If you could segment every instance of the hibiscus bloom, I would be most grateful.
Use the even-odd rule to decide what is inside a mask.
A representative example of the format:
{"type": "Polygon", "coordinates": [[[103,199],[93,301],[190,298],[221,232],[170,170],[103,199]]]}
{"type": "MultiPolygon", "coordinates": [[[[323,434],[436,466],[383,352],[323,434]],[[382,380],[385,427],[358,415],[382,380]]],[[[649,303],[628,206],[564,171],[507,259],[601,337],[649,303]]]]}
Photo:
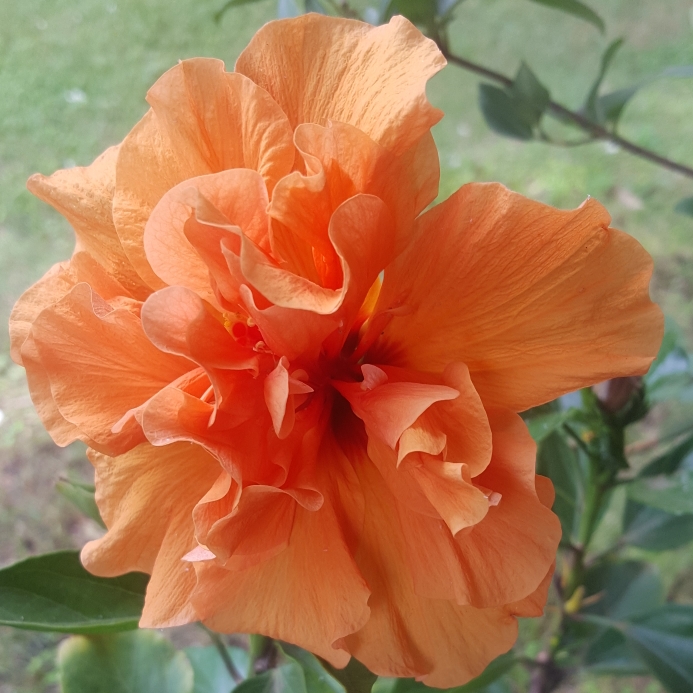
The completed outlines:
{"type": "Polygon", "coordinates": [[[90,166],[30,178],[29,189],[67,217],[77,234],[72,260],[55,266],[20,298],[11,319],[13,357],[25,366],[34,404],[57,444],[85,440],[96,471],[97,502],[109,531],[81,554],[88,570],[107,577],[135,570],[151,573],[141,625],[160,628],[199,620],[220,632],[258,632],[301,645],[341,668],[353,655],[378,675],[415,677],[441,688],[466,682],[515,642],[518,617],[542,614],[560,534],[550,481],[534,474],[535,447],[518,412],[607,378],[645,373],[658,348],[662,317],[647,295],[652,261],[635,240],[612,228],[604,208],[592,199],[573,211],[560,211],[526,199],[496,184],[470,184],[425,213],[438,192],[438,156],[429,130],[442,115],[425,100],[425,82],[445,64],[436,46],[400,16],[378,29],[358,22],[310,15],[263,26],[229,74],[216,59],[185,60],[162,76],[147,95],[151,109],[118,147],[111,148],[90,166]]]}

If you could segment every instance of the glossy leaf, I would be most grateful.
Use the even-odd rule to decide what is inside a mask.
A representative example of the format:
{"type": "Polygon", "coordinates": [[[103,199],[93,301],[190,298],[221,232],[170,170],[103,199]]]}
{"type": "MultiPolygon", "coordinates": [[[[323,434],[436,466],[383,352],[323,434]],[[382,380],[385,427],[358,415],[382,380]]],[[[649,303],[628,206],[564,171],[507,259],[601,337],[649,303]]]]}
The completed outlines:
{"type": "Polygon", "coordinates": [[[236,693],[313,693],[307,689],[304,673],[300,665],[292,661],[245,680],[234,689],[236,693]]]}
{"type": "Polygon", "coordinates": [[[605,123],[605,116],[599,101],[599,91],[602,83],[615,56],[618,51],[623,44],[624,40],[620,38],[611,42],[602,55],[599,72],[590,89],[585,103],[584,110],[588,117],[594,121],[601,124],[605,123]]]}
{"type": "Polygon", "coordinates": [[[624,561],[620,562],[599,562],[587,572],[584,582],[587,600],[593,602],[583,608],[582,613],[595,614],[609,617],[616,620],[629,620],[655,609],[663,603],[663,589],[657,570],[649,563],[634,561],[624,561]]]}
{"type": "Polygon", "coordinates": [[[177,652],[168,640],[154,631],[141,630],[130,633],[115,634],[106,636],[73,636],[60,645],[58,659],[62,693],[193,693],[193,668],[183,652],[177,652]]]}
{"type": "MultiPolygon", "coordinates": [[[[481,693],[511,669],[517,661],[516,655],[512,651],[498,657],[489,664],[481,675],[464,685],[450,689],[446,689],[446,693],[481,693]]],[[[413,679],[397,679],[391,689],[391,693],[423,693],[438,690],[426,686],[422,683],[418,682],[413,679]]]]}
{"type": "Polygon", "coordinates": [[[682,470],[670,475],[663,475],[641,478],[635,480],[627,484],[627,492],[630,499],[655,508],[666,511],[674,515],[693,514],[693,470],[682,470]]]}
{"type": "Polygon", "coordinates": [[[637,656],[629,645],[625,636],[618,630],[611,628],[603,631],[600,635],[593,639],[585,654],[584,663],[592,672],[598,674],[626,676],[643,675],[648,673],[647,665],[637,656]]]}
{"type": "Polygon", "coordinates": [[[308,693],[345,693],[345,687],[327,672],[315,655],[297,646],[287,643],[281,643],[280,649],[287,660],[294,661],[302,667],[306,682],[308,693]]]}
{"type": "MultiPolygon", "coordinates": [[[[216,648],[211,645],[206,647],[189,647],[183,650],[191,665],[194,673],[194,685],[192,693],[229,693],[236,685],[216,648]]],[[[240,672],[248,671],[248,655],[245,650],[235,647],[226,647],[229,656],[240,672]]]]}
{"type": "Polygon", "coordinates": [[[555,488],[556,498],[552,509],[560,519],[563,532],[563,541],[571,541],[578,528],[583,505],[584,493],[584,476],[577,454],[555,430],[540,444],[537,460],[537,472],[551,479],[555,488]]]}
{"type": "Polygon", "coordinates": [[[605,26],[604,22],[599,15],[586,4],[577,0],[532,0],[533,2],[565,12],[590,23],[597,28],[603,33],[605,32],[605,26]]]}
{"type": "Polygon", "coordinates": [[[671,693],[689,693],[693,688],[693,606],[678,604],[667,604],[648,615],[621,626],[624,634],[631,645],[653,673],[671,693]]]}
{"type": "Polygon", "coordinates": [[[56,484],[56,490],[75,506],[81,513],[97,522],[102,528],[106,528],[102,519],[94,498],[95,490],[94,485],[85,484],[68,479],[61,478],[56,484]]]}
{"type": "Polygon", "coordinates": [[[140,573],[131,573],[117,578],[103,578],[94,576],[83,567],[77,551],[62,551],[30,558],[0,570],[0,624],[24,629],[89,634],[110,632],[137,628],[143,605],[148,576],[140,573]]]}
{"type": "Polygon", "coordinates": [[[693,197],[687,197],[679,201],[675,207],[675,211],[679,213],[684,215],[693,216],[693,197]]]}
{"type": "Polygon", "coordinates": [[[674,549],[693,541],[693,514],[678,516],[628,500],[625,509],[621,543],[652,551],[662,551],[674,549]]]}
{"type": "Polygon", "coordinates": [[[572,418],[574,411],[573,409],[556,412],[535,417],[526,422],[529,432],[536,443],[540,443],[552,433],[561,428],[561,426],[572,418]]]}

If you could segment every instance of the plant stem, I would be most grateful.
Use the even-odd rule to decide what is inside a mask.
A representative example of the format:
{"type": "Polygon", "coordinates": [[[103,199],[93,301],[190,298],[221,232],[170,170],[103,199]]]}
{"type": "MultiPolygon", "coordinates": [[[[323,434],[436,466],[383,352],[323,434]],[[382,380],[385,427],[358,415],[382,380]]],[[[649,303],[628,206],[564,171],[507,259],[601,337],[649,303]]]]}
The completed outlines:
{"type": "MultiPolygon", "coordinates": [[[[576,125],[596,139],[611,141],[632,154],[687,177],[693,178],[693,168],[677,162],[638,145],[612,132],[581,114],[571,110],[551,100],[546,109],[560,119],[570,121],[576,125]]],[[[449,52],[442,41],[439,46],[445,57],[449,62],[469,71],[487,78],[509,88],[513,83],[512,79],[502,74],[449,52]]]]}
{"type": "Polygon", "coordinates": [[[206,627],[201,623],[198,625],[205,631],[217,650],[224,664],[230,675],[236,684],[241,682],[245,679],[236,667],[231,658],[224,642],[220,635],[206,627]]]}

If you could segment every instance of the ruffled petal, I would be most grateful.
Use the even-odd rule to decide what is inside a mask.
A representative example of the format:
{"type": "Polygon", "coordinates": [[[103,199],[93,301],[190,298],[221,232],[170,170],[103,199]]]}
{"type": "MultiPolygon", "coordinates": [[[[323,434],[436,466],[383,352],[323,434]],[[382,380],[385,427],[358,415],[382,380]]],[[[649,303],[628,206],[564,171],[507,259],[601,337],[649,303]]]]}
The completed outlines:
{"type": "MultiPolygon", "coordinates": [[[[401,523],[398,503],[373,465],[367,459],[353,460],[365,495],[365,524],[355,559],[372,592],[369,602],[371,614],[367,624],[360,631],[344,639],[349,651],[372,671],[381,676],[416,677],[428,685],[445,688],[463,684],[480,673],[491,660],[511,647],[517,635],[517,624],[509,608],[478,609],[439,599],[431,599],[418,594],[408,565],[407,546],[410,540],[401,523]]],[[[427,564],[428,571],[444,570],[437,558],[427,564]]]]}
{"type": "Polygon", "coordinates": [[[143,247],[144,229],[151,212],[166,192],[187,179],[232,168],[248,168],[259,172],[270,191],[280,178],[291,170],[295,155],[290,125],[279,107],[267,93],[242,75],[224,72],[222,61],[210,59],[196,59],[182,62],[164,75],[147,94],[152,108],[126,137],[121,145],[116,168],[116,188],[113,203],[113,216],[117,232],[127,256],[152,288],[162,288],[162,282],[151,269],[143,247]]]}
{"type": "Polygon", "coordinates": [[[535,406],[568,392],[609,378],[645,373],[657,352],[664,326],[661,311],[649,300],[648,285],[652,270],[652,259],[633,238],[608,227],[610,219],[604,208],[591,198],[575,211],[560,211],[517,195],[497,184],[469,184],[420,218],[418,240],[387,270],[376,313],[390,321],[385,327],[375,319],[372,330],[385,330],[372,358],[429,372],[441,372],[452,360],[467,363],[475,386],[487,406],[500,406],[519,411],[535,406]]]}
{"type": "Polygon", "coordinates": [[[427,39],[406,19],[396,15],[388,25],[375,28],[365,23],[308,14],[295,19],[272,21],[259,30],[237,60],[235,69],[268,91],[284,110],[294,128],[302,122],[326,125],[328,121],[338,121],[354,126],[391,151],[402,153],[419,139],[442,117],[442,113],[430,105],[425,96],[425,82],[447,63],[433,41],[427,39]]]}
{"type": "MultiPolygon", "coordinates": [[[[111,429],[128,411],[142,404],[158,391],[192,368],[190,361],[161,352],[145,336],[138,316],[126,308],[113,309],[86,284],[80,283],[58,302],[44,310],[33,323],[31,334],[37,357],[50,383],[50,390],[61,415],[106,452],[117,455],[144,440],[143,434],[135,422],[116,434],[111,429]]],[[[43,389],[31,392],[39,410],[43,389]]]]}
{"type": "Polygon", "coordinates": [[[126,293],[143,300],[148,294],[148,288],[128,259],[115,228],[112,216],[112,205],[114,196],[116,163],[119,147],[110,147],[89,166],[60,170],[48,177],[38,174],[31,176],[27,183],[29,191],[52,206],[68,220],[74,229],[77,237],[77,251],[85,250],[117,281],[121,283],[126,293]]]}
{"type": "Polygon", "coordinates": [[[348,476],[340,483],[342,463],[331,465],[332,446],[324,445],[319,453],[324,472],[330,470],[331,480],[323,479],[322,487],[327,490],[326,500],[318,511],[310,511],[296,504],[292,531],[287,547],[277,555],[249,568],[238,570],[227,570],[209,561],[197,562],[198,585],[192,601],[205,625],[220,632],[254,632],[289,641],[306,648],[338,666],[344,666],[350,658],[342,643],[344,637],[362,627],[368,618],[369,589],[357,569],[347,544],[351,528],[343,528],[341,523],[356,516],[350,510],[335,512],[332,502],[350,482],[348,476]]]}
{"type": "Polygon", "coordinates": [[[219,472],[218,463],[200,447],[178,442],[159,450],[145,443],[114,459],[90,450],[89,457],[96,469],[96,502],[109,531],[101,538],[87,543],[82,552],[82,561],[89,571],[98,575],[109,577],[132,571],[143,571],[152,575],[147,592],[142,622],[142,627],[161,627],[181,624],[197,619],[189,604],[190,594],[195,584],[195,570],[181,558],[195,546],[192,512],[195,505],[211,486],[219,472]]]}

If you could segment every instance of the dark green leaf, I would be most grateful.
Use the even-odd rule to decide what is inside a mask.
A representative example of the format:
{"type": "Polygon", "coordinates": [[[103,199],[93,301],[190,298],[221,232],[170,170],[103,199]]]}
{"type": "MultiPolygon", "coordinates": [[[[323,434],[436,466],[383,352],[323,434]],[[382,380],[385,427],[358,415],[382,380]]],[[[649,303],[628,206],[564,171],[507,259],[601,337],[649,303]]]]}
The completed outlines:
{"type": "Polygon", "coordinates": [[[602,56],[599,72],[589,91],[584,108],[585,114],[595,122],[602,124],[606,122],[605,115],[601,107],[599,99],[599,91],[602,83],[617,52],[624,42],[622,37],[611,42],[604,52],[602,56]]]}
{"type": "MultiPolygon", "coordinates": [[[[450,689],[446,689],[446,693],[480,693],[485,690],[513,667],[517,661],[515,654],[511,651],[493,660],[486,668],[483,673],[471,681],[464,685],[450,689]]],[[[391,693],[424,693],[437,690],[424,685],[424,684],[413,679],[397,679],[391,689],[391,693]]]]}
{"type": "Polygon", "coordinates": [[[395,15],[401,15],[405,17],[415,24],[420,27],[427,28],[433,25],[437,12],[437,4],[436,0],[390,0],[386,4],[381,16],[383,22],[386,22],[395,15]]]}
{"type": "Polygon", "coordinates": [[[228,0],[214,16],[216,21],[218,22],[228,10],[244,5],[258,2],[261,0],[228,0]]]}
{"type": "Polygon", "coordinates": [[[613,629],[607,629],[593,640],[587,650],[584,660],[585,664],[593,673],[609,675],[643,675],[648,673],[648,669],[632,650],[625,637],[620,631],[613,629]]]}
{"type": "Polygon", "coordinates": [[[596,111],[601,117],[605,123],[611,125],[613,130],[617,126],[623,111],[629,100],[637,93],[639,86],[631,86],[631,87],[620,89],[598,97],[596,104],[596,111]]]}
{"type": "Polygon", "coordinates": [[[193,693],[193,671],[190,663],[183,652],[176,652],[170,642],[154,631],[141,630],[130,633],[115,634],[104,636],[77,636],[69,638],[61,644],[58,658],[62,693],[193,693]]]}
{"type": "Polygon", "coordinates": [[[653,460],[640,471],[639,478],[668,475],[683,469],[684,470],[690,469],[693,464],[693,431],[669,451],[653,460]]]}
{"type": "Polygon", "coordinates": [[[370,693],[377,676],[371,672],[361,663],[352,657],[346,667],[342,669],[337,669],[327,662],[323,662],[324,668],[350,693],[370,693]]]}
{"type": "Polygon", "coordinates": [[[626,506],[624,514],[623,533],[621,540],[624,544],[654,551],[663,551],[677,548],[693,540],[693,515],[682,515],[678,516],[628,500],[626,506]]]}
{"type": "Polygon", "coordinates": [[[528,116],[534,124],[538,123],[541,116],[549,104],[550,100],[550,94],[548,90],[538,79],[529,66],[523,61],[514,80],[512,87],[513,95],[527,108],[529,112],[528,116]]]}
{"type": "Polygon", "coordinates": [[[303,669],[308,693],[345,693],[345,688],[333,677],[327,672],[318,659],[311,653],[297,646],[286,643],[282,643],[280,648],[286,659],[297,662],[303,669]]]}
{"type": "Polygon", "coordinates": [[[649,563],[634,561],[612,562],[605,561],[596,564],[586,574],[584,583],[587,597],[593,597],[598,600],[584,608],[581,612],[605,616],[616,620],[631,619],[659,607],[663,601],[663,589],[658,575],[654,567],[649,563]]]}
{"type": "Polygon", "coordinates": [[[678,604],[667,604],[648,615],[638,619],[634,623],[621,624],[621,629],[631,645],[654,674],[671,693],[690,693],[693,689],[693,606],[678,604]]]}
{"type": "Polygon", "coordinates": [[[245,680],[235,688],[235,693],[309,693],[306,686],[306,680],[301,666],[292,661],[267,671],[261,674],[245,680]]]}
{"type": "Polygon", "coordinates": [[[68,479],[60,479],[56,485],[56,490],[74,505],[81,513],[97,522],[101,527],[106,528],[102,519],[94,498],[95,489],[93,485],[85,484],[68,479]]]}
{"type": "Polygon", "coordinates": [[[603,33],[605,32],[605,24],[599,15],[588,6],[578,0],[532,0],[533,2],[547,6],[564,12],[591,23],[603,33]]]}
{"type": "Polygon", "coordinates": [[[675,211],[679,213],[684,215],[693,216],[693,197],[687,197],[679,201],[675,207],[675,211]]]}
{"type": "Polygon", "coordinates": [[[98,578],[83,568],[77,551],[62,551],[27,559],[0,570],[0,624],[24,629],[76,633],[103,633],[137,628],[143,605],[148,576],[138,573],[133,573],[115,578],[98,578]]]}
{"type": "MultiPolygon", "coordinates": [[[[216,648],[208,645],[208,647],[187,647],[184,652],[193,668],[194,676],[194,684],[193,693],[229,693],[236,685],[216,648]]],[[[245,650],[235,647],[228,647],[227,652],[239,671],[246,672],[248,668],[248,655],[245,650]]]]}
{"type": "Polygon", "coordinates": [[[626,484],[628,496],[631,500],[668,512],[675,515],[693,514],[693,470],[682,470],[671,475],[664,475],[640,478],[626,484]]]}
{"type": "Polygon", "coordinates": [[[503,89],[487,84],[479,84],[479,91],[480,106],[486,122],[492,129],[500,134],[513,138],[523,140],[532,140],[534,135],[532,125],[527,123],[526,119],[520,111],[516,100],[503,89]]]}
{"type": "Polygon", "coordinates": [[[584,476],[580,462],[574,450],[569,447],[561,435],[554,431],[544,439],[539,447],[537,462],[537,472],[550,478],[554,484],[556,495],[553,510],[560,519],[563,532],[563,541],[571,541],[578,529],[583,505],[584,493],[584,476]]]}
{"type": "Polygon", "coordinates": [[[530,433],[536,443],[540,443],[553,432],[559,429],[563,424],[571,419],[575,411],[571,409],[563,411],[556,412],[535,417],[526,422],[530,433]]]}

